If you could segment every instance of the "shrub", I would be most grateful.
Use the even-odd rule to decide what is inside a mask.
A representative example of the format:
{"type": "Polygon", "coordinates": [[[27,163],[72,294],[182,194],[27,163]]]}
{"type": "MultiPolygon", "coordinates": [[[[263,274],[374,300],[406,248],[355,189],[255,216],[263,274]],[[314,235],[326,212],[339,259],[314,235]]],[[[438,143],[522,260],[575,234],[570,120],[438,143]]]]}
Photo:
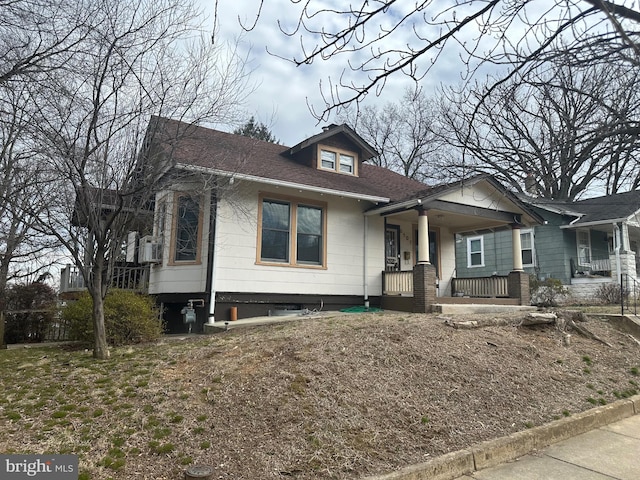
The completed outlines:
{"type": "Polygon", "coordinates": [[[569,290],[565,287],[559,279],[549,278],[542,281],[538,279],[535,275],[530,275],[530,290],[532,303],[544,307],[557,306],[560,299],[569,294],[569,290]]]}
{"type": "MultiPolygon", "coordinates": [[[[158,339],[163,331],[158,311],[151,297],[122,290],[111,290],[107,295],[104,302],[104,312],[107,341],[110,345],[115,346],[151,341],[158,339]]],[[[71,339],[93,344],[94,339],[92,313],[93,303],[88,293],[83,293],[78,300],[68,305],[63,311],[63,317],[69,324],[71,339]]]]}
{"type": "MultiPolygon", "coordinates": [[[[620,304],[621,300],[621,288],[619,284],[615,283],[606,283],[599,286],[594,295],[600,301],[605,304],[620,304]]],[[[625,298],[627,294],[625,291],[625,298]]]]}

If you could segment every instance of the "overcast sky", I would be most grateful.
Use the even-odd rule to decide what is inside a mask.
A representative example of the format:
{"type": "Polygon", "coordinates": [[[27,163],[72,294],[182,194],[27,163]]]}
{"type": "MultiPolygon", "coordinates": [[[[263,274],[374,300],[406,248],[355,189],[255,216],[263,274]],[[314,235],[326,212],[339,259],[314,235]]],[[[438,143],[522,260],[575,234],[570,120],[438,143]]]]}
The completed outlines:
{"type": "MultiPolygon", "coordinates": [[[[321,61],[299,67],[283,59],[269,54],[266,49],[289,58],[300,55],[300,37],[287,37],[278,30],[278,20],[290,26],[298,19],[298,13],[290,0],[268,0],[254,29],[243,33],[242,46],[249,52],[249,67],[252,71],[251,77],[256,89],[247,100],[248,115],[254,115],[257,120],[269,126],[273,134],[285,145],[292,146],[310,136],[320,132],[322,127],[330,122],[318,122],[309,111],[308,103],[321,111],[324,104],[320,92],[319,81],[326,83],[329,77],[334,80],[339,78],[342,71],[346,66],[344,57],[330,62],[321,61]]],[[[238,18],[247,25],[252,24],[256,16],[259,0],[219,0],[218,11],[220,22],[220,39],[230,39],[242,32],[238,18]]],[[[464,66],[455,55],[439,59],[436,70],[432,71],[420,84],[429,96],[441,82],[450,83],[460,79],[460,72],[464,66]]],[[[396,76],[388,82],[381,96],[370,95],[367,102],[385,103],[400,99],[406,87],[412,84],[405,76],[396,76]]],[[[214,0],[199,0],[209,18],[213,14],[214,0]]],[[[415,39],[411,26],[407,26],[403,34],[409,43],[415,39]]],[[[400,36],[395,41],[404,41],[400,36]]]]}

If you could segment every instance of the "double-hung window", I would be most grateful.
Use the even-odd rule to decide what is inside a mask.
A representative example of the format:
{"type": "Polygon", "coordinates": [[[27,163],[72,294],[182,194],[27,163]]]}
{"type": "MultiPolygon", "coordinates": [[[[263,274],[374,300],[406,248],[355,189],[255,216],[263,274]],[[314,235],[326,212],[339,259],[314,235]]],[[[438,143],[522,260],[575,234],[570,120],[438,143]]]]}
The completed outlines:
{"type": "Polygon", "coordinates": [[[534,266],[534,241],[533,230],[528,229],[526,230],[521,230],[520,234],[521,242],[521,248],[522,262],[523,266],[534,266]]]}
{"type": "Polygon", "coordinates": [[[484,266],[484,242],[482,236],[475,237],[467,237],[467,264],[468,268],[479,267],[484,266]]]}
{"type": "Polygon", "coordinates": [[[325,266],[325,256],[326,206],[289,199],[267,198],[262,198],[260,204],[259,263],[275,263],[293,266],[325,266]]]}
{"type": "Polygon", "coordinates": [[[329,170],[340,173],[357,176],[357,158],[356,153],[344,151],[330,147],[323,147],[319,147],[319,168],[323,170],[329,170]]]}

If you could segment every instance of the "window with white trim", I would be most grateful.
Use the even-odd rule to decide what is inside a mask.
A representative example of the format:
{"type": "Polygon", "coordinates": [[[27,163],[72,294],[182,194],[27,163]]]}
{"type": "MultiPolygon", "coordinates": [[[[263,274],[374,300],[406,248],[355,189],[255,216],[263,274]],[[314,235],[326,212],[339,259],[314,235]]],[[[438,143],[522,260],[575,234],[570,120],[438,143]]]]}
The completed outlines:
{"type": "Polygon", "coordinates": [[[581,229],[576,232],[577,247],[578,265],[583,266],[589,266],[591,263],[591,252],[590,231],[587,229],[581,229]]]}
{"type": "Polygon", "coordinates": [[[467,237],[467,267],[470,268],[476,267],[480,267],[484,266],[484,243],[483,236],[479,236],[475,237],[467,237]]]}
{"type": "Polygon", "coordinates": [[[534,239],[533,230],[529,229],[522,229],[520,232],[521,244],[521,248],[522,262],[523,266],[534,266],[534,261],[535,257],[534,252],[534,239]]]}
{"type": "Polygon", "coordinates": [[[325,253],[326,207],[322,205],[315,205],[291,200],[263,198],[260,204],[261,221],[259,227],[259,261],[263,263],[277,263],[294,266],[324,266],[325,260],[325,253]]]}
{"type": "Polygon", "coordinates": [[[345,151],[336,148],[324,146],[318,148],[318,155],[319,161],[318,168],[325,170],[330,170],[339,173],[356,176],[358,174],[357,169],[357,154],[353,152],[345,151]]]}

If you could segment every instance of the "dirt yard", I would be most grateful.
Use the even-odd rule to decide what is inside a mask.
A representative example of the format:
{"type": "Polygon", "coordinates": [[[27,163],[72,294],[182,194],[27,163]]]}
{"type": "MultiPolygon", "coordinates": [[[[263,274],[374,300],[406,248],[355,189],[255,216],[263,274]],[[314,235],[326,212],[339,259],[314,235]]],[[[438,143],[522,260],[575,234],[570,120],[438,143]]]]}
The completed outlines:
{"type": "MultiPolygon", "coordinates": [[[[521,317],[508,317],[512,325],[464,330],[445,325],[445,316],[392,313],[379,313],[303,319],[285,324],[236,329],[210,336],[114,351],[112,361],[95,363],[88,352],[28,351],[9,350],[0,354],[0,380],[8,396],[0,404],[0,451],[22,453],[79,453],[82,479],[179,479],[189,464],[212,465],[219,479],[303,479],[356,478],[390,471],[483,441],[535,426],[637,393],[640,376],[640,345],[601,320],[589,320],[585,326],[612,346],[572,333],[570,347],[562,346],[562,337],[554,326],[521,327],[521,317]]],[[[473,321],[496,316],[472,316],[473,321]]]]}

